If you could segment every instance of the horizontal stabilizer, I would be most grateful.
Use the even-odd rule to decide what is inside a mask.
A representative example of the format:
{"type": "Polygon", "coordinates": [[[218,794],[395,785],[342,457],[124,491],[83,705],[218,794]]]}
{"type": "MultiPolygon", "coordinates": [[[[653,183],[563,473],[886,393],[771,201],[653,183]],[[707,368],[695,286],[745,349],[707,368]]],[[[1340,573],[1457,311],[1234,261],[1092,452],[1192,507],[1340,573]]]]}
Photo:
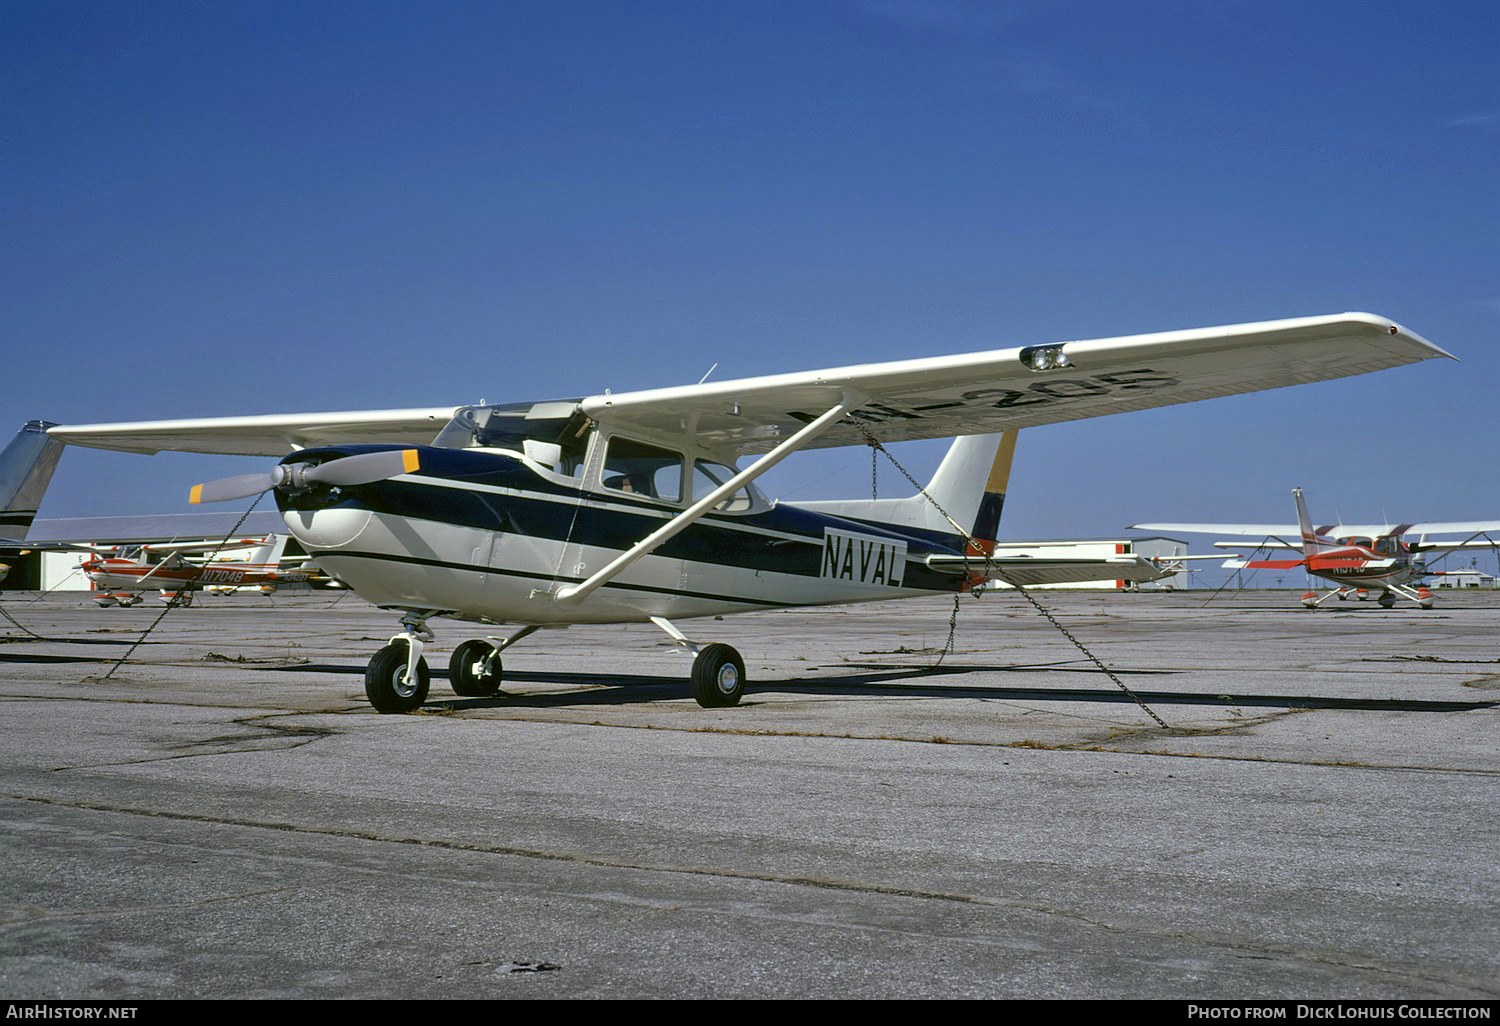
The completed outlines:
{"type": "Polygon", "coordinates": [[[1138,554],[1096,558],[1044,558],[1021,556],[966,557],[957,555],[931,555],[925,560],[929,569],[943,573],[979,576],[1021,586],[1122,580],[1136,582],[1149,582],[1173,576],[1175,571],[1138,554]]]}

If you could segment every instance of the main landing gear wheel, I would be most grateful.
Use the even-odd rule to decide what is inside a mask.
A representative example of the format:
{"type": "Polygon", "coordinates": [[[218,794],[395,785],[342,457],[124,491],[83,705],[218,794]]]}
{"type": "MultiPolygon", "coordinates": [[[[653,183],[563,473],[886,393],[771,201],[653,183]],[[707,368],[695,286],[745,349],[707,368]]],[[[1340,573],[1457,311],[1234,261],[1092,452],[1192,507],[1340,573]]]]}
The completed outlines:
{"type": "Polygon", "coordinates": [[[414,680],[407,680],[408,646],[392,643],[378,650],[367,666],[365,677],[365,690],[371,704],[379,713],[405,713],[421,707],[428,693],[431,678],[425,658],[418,658],[414,680]]]}
{"type": "Polygon", "coordinates": [[[497,652],[490,661],[486,671],[485,660],[494,650],[494,646],[482,640],[471,640],[462,643],[453,650],[449,665],[449,680],[454,693],[464,697],[488,697],[498,693],[503,679],[503,668],[500,656],[497,652]]]}
{"type": "Polygon", "coordinates": [[[729,645],[714,643],[704,647],[695,658],[691,678],[693,696],[700,706],[707,708],[727,707],[737,705],[744,693],[745,675],[743,662],[738,652],[729,645]]]}

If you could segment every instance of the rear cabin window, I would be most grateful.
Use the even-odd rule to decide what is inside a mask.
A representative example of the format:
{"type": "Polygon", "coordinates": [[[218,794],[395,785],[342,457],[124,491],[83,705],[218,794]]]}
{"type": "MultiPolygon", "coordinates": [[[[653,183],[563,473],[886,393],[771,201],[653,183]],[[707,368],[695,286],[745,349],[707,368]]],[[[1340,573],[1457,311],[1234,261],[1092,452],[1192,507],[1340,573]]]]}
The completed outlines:
{"type": "Polygon", "coordinates": [[[607,489],[675,502],[682,498],[683,457],[681,453],[622,438],[611,438],[608,443],[601,484],[607,489]]]}

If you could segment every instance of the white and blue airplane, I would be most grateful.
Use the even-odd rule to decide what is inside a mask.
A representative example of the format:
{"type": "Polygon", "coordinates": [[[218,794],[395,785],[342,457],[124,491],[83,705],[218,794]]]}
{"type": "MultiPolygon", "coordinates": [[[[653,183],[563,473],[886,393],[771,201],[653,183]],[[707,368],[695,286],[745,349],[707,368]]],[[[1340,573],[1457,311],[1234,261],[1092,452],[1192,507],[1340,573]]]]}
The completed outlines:
{"type": "Polygon", "coordinates": [[[190,501],[215,502],[272,491],[289,531],[319,565],[371,603],[401,614],[402,630],[368,662],[365,681],[369,699],[380,712],[412,711],[426,700],[430,676],[423,653],[436,617],[511,628],[508,636],[463,641],[452,653],[449,682],[459,695],[495,695],[502,681],[501,652],[541,627],[650,621],[693,654],[692,694],[705,707],[735,705],[747,685],[743,660],[728,644],[691,642],[672,621],[774,608],[886,600],[964,591],[989,578],[1024,585],[1071,581],[1158,579],[1176,570],[1137,556],[1057,560],[992,556],[1017,429],[1353,375],[1450,355],[1384,317],[1354,313],[1084,341],[1071,341],[547,402],[63,426],[32,422],[0,461],[0,499],[12,530],[35,511],[61,443],[150,454],[165,450],[281,457],[269,470],[196,486],[190,501]],[[907,498],[794,503],[769,501],[754,484],[759,475],[800,449],[956,437],[928,486],[907,498]]]}

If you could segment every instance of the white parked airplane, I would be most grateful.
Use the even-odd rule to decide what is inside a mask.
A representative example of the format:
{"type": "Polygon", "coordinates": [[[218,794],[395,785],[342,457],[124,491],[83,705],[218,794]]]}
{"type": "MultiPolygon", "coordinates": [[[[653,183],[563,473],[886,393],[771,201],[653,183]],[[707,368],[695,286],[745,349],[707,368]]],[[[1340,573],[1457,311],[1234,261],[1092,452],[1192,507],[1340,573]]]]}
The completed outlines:
{"type": "Polygon", "coordinates": [[[691,690],[704,707],[736,704],[746,683],[743,661],[727,644],[689,642],[672,620],[794,606],[883,600],[961,591],[988,577],[1024,585],[1074,580],[1155,579],[1163,569],[1140,557],[1058,561],[991,556],[1016,429],[1352,375],[1449,355],[1418,336],[1375,314],[1346,314],[1084,341],[1074,341],[538,403],[46,427],[46,441],[147,453],[168,450],[284,457],[272,469],[195,487],[195,503],[242,497],[272,489],[290,532],[318,563],[371,603],[402,614],[403,631],[370,659],[365,691],[380,712],[411,711],[426,698],[428,621],[439,616],[516,628],[502,641],[466,640],[452,654],[449,680],[460,695],[494,694],[501,681],[501,651],[543,626],[650,621],[695,654],[691,690]],[[799,449],[958,436],[926,489],[908,498],[799,503],[768,502],[753,481],[799,449]],[[744,470],[737,460],[763,454],[744,470]]]}
{"type": "Polygon", "coordinates": [[[1255,537],[1259,542],[1215,542],[1216,547],[1235,549],[1289,549],[1301,551],[1301,559],[1231,559],[1222,564],[1229,569],[1304,569],[1308,574],[1334,582],[1338,586],[1320,597],[1310,590],[1300,599],[1305,606],[1313,609],[1332,598],[1364,597],[1367,592],[1377,592],[1377,602],[1387,609],[1394,605],[1399,595],[1428,610],[1434,606],[1434,595],[1420,582],[1432,574],[1425,559],[1463,548],[1500,548],[1500,544],[1486,536],[1491,532],[1500,533],[1500,521],[1439,522],[1371,525],[1313,525],[1299,487],[1292,491],[1299,523],[1295,525],[1160,523],[1131,525],[1139,529],[1255,537]],[[1466,535],[1456,541],[1429,541],[1431,537],[1466,535]]]}

